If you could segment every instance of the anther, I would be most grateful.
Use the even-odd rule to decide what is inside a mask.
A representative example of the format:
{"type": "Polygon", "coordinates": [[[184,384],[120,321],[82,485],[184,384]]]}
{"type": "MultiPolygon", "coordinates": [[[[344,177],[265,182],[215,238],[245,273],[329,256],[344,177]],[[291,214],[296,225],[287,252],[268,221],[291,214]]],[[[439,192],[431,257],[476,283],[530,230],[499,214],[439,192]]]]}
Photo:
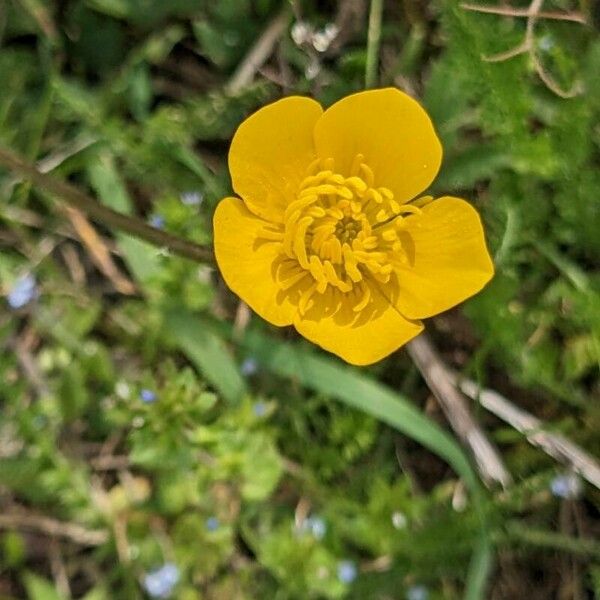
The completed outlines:
{"type": "Polygon", "coordinates": [[[321,163],[321,158],[316,158],[311,162],[306,171],[307,175],[310,175],[316,172],[319,167],[321,163]]]}
{"type": "Polygon", "coordinates": [[[300,264],[303,268],[308,269],[309,265],[306,250],[305,238],[306,232],[309,226],[313,221],[312,217],[303,217],[299,222],[294,236],[293,245],[293,250],[297,257],[300,264]]]}
{"type": "Polygon", "coordinates": [[[359,172],[362,178],[365,182],[368,187],[371,188],[374,182],[374,174],[372,170],[365,163],[361,163],[359,172]]]}
{"type": "Polygon", "coordinates": [[[376,213],[375,217],[377,222],[381,223],[385,221],[390,217],[385,209],[381,209],[376,213]]]}
{"type": "Polygon", "coordinates": [[[373,188],[370,188],[366,194],[367,198],[371,198],[374,199],[377,204],[381,204],[383,201],[383,197],[381,193],[373,188]]]}
{"type": "Polygon", "coordinates": [[[378,190],[381,195],[386,199],[388,200],[392,200],[394,196],[392,191],[387,188],[383,187],[379,187],[378,190]]]}
{"type": "Polygon", "coordinates": [[[351,175],[358,175],[360,171],[362,164],[364,160],[364,155],[363,155],[359,153],[354,157],[351,168],[351,175]]]}
{"type": "Polygon", "coordinates": [[[345,179],[345,184],[353,187],[356,192],[360,194],[364,193],[368,188],[367,184],[360,177],[354,176],[345,179]]]}
{"type": "Polygon", "coordinates": [[[331,171],[321,171],[316,174],[308,176],[301,182],[300,189],[302,190],[306,190],[311,187],[319,184],[328,179],[334,173],[331,171]]]}

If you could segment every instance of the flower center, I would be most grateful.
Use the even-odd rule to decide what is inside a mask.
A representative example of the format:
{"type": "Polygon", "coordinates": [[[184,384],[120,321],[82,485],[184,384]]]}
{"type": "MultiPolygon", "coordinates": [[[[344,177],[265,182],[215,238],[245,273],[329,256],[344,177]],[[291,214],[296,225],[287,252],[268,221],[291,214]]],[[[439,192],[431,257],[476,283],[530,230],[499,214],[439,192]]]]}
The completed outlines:
{"type": "Polygon", "coordinates": [[[350,217],[345,216],[335,224],[334,236],[339,240],[342,245],[345,243],[351,244],[358,234],[361,229],[360,224],[355,220],[350,217]]]}
{"type": "Polygon", "coordinates": [[[395,270],[408,262],[402,231],[405,227],[405,215],[420,214],[420,209],[413,205],[400,204],[389,189],[375,185],[375,175],[359,153],[354,160],[348,177],[335,172],[333,159],[317,159],[310,165],[305,178],[300,184],[296,199],[287,206],[284,216],[283,233],[267,230],[264,235],[282,242],[282,254],[277,269],[277,276],[283,289],[292,291],[302,315],[316,303],[334,306],[343,296],[343,303],[355,312],[363,310],[372,300],[372,285],[380,284],[389,287],[395,284],[395,270]]]}

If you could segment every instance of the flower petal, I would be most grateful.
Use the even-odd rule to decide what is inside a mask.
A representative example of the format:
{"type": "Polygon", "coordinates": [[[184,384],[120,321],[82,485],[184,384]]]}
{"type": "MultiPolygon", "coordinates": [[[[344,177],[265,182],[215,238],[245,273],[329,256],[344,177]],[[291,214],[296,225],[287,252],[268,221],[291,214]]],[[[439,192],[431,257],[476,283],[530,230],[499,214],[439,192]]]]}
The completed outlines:
{"type": "Polygon", "coordinates": [[[422,208],[423,216],[409,217],[406,221],[407,227],[406,232],[410,236],[413,255],[410,259],[411,265],[398,272],[399,290],[396,306],[406,317],[416,319],[425,318],[443,312],[478,292],[494,275],[494,267],[486,246],[482,224],[477,211],[464,200],[452,197],[443,197],[433,201],[422,208]]]}
{"type": "Polygon", "coordinates": [[[254,113],[241,124],[234,135],[229,152],[229,168],[235,192],[242,197],[249,209],[258,216],[273,222],[282,222],[284,208],[295,198],[300,183],[306,175],[306,169],[315,157],[313,129],[322,112],[322,107],[313,99],[297,96],[291,96],[268,105],[254,113]]]}
{"type": "Polygon", "coordinates": [[[318,155],[323,158],[334,157],[335,170],[345,175],[349,175],[355,156],[360,153],[364,156],[364,161],[375,175],[375,185],[390,188],[398,202],[409,201],[429,186],[438,172],[442,155],[442,149],[429,117],[423,108],[409,96],[394,88],[388,88],[357,93],[340,100],[324,112],[315,127],[315,142],[318,155]]]}
{"type": "Polygon", "coordinates": [[[257,313],[266,320],[279,326],[292,324],[295,309],[282,294],[278,294],[280,287],[274,276],[274,263],[280,255],[281,242],[265,240],[261,235],[265,226],[274,229],[272,225],[250,213],[240,199],[231,197],[221,200],[217,207],[213,218],[214,232],[214,247],[217,262],[222,275],[229,288],[240,297],[257,313]]]}
{"type": "Polygon", "coordinates": [[[356,365],[368,365],[383,359],[421,332],[423,328],[422,323],[406,320],[389,302],[374,284],[371,288],[371,294],[375,302],[375,307],[354,317],[354,321],[348,322],[342,312],[332,316],[319,316],[319,311],[315,310],[310,314],[303,317],[298,314],[294,321],[294,326],[300,334],[324,349],[337,355],[347,362],[356,365]]]}

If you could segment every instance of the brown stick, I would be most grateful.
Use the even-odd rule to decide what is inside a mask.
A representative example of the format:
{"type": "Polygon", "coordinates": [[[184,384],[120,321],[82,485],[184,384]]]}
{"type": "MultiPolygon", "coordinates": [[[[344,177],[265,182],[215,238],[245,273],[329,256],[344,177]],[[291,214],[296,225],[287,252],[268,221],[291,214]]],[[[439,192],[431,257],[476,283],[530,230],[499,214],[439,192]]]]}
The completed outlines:
{"type": "Polygon", "coordinates": [[[272,53],[277,42],[286,29],[290,19],[290,12],[285,7],[269,24],[244,59],[239,65],[226,86],[227,91],[232,94],[236,94],[246,86],[251,83],[255,75],[267,60],[272,53]]]}
{"type": "Polygon", "coordinates": [[[54,537],[61,537],[67,539],[84,546],[98,546],[104,544],[108,539],[108,532],[104,530],[89,530],[79,524],[59,521],[46,516],[20,512],[6,513],[0,515],[0,529],[27,529],[45,534],[54,537]]]}
{"type": "Polygon", "coordinates": [[[536,13],[529,9],[522,9],[503,6],[488,6],[466,3],[461,3],[460,7],[466,10],[489,14],[512,17],[527,17],[535,16],[539,19],[557,20],[574,22],[583,24],[587,24],[587,20],[582,14],[575,12],[571,13],[567,13],[552,11],[540,11],[536,13]]]}
{"type": "Polygon", "coordinates": [[[70,206],[65,206],[64,209],[67,216],[70,220],[81,241],[89,253],[92,260],[101,271],[113,284],[116,290],[123,294],[130,295],[134,294],[136,291],[135,285],[122,273],[113,260],[106,243],[98,233],[90,222],[82,212],[70,206]]]}
{"type": "Polygon", "coordinates": [[[153,227],[141,220],[115,211],[103,205],[74,186],[55,177],[41,173],[37,168],[6,148],[0,148],[0,163],[13,172],[28,180],[45,191],[50,193],[99,222],[121,230],[161,248],[165,248],[180,256],[201,262],[213,262],[214,258],[211,250],[153,227]]]}
{"type": "Polygon", "coordinates": [[[413,361],[426,381],[429,388],[437,399],[452,427],[464,444],[468,446],[475,458],[480,474],[486,483],[497,482],[506,488],[511,482],[511,476],[504,465],[500,456],[470,412],[464,397],[456,388],[454,377],[442,360],[425,334],[422,334],[415,338],[407,345],[407,349],[413,361]]]}
{"type": "Polygon", "coordinates": [[[600,465],[597,460],[563,435],[551,433],[545,430],[544,423],[537,418],[515,405],[506,398],[493,390],[480,388],[476,383],[468,379],[462,379],[458,374],[450,373],[459,388],[469,397],[479,402],[482,406],[518,431],[525,435],[529,443],[540,448],[549,455],[571,467],[596,488],[600,489],[600,465]]]}

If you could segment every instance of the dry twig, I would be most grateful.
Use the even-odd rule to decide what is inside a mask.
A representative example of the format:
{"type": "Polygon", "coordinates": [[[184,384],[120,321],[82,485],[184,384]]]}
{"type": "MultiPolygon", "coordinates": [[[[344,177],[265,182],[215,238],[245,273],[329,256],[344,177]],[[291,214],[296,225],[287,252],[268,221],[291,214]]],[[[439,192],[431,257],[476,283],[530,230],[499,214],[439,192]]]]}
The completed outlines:
{"type": "Polygon", "coordinates": [[[407,344],[409,354],[441,406],[450,424],[459,437],[469,448],[474,456],[480,473],[486,483],[497,482],[506,488],[511,482],[511,477],[497,451],[488,439],[486,435],[469,410],[464,397],[455,387],[453,375],[439,356],[426,335],[422,334],[407,344]]]}
{"type": "Polygon", "coordinates": [[[250,321],[252,313],[246,302],[240,301],[237,306],[234,323],[234,337],[239,340],[243,335],[250,321]]]}
{"type": "Polygon", "coordinates": [[[90,459],[90,466],[97,471],[102,471],[121,470],[129,468],[131,464],[128,456],[124,455],[101,455],[90,459]]]}
{"type": "Polygon", "coordinates": [[[531,8],[523,9],[504,6],[488,6],[466,3],[461,3],[461,8],[472,11],[477,12],[502,16],[515,17],[529,17],[534,16],[541,19],[576,22],[582,24],[587,24],[587,20],[581,13],[573,12],[567,13],[552,11],[541,11],[534,13],[531,8]]]}
{"type": "Polygon", "coordinates": [[[108,539],[108,532],[104,530],[90,530],[76,523],[59,521],[46,516],[22,512],[6,512],[0,515],[0,529],[21,529],[30,530],[53,537],[57,537],[67,539],[77,544],[84,546],[98,546],[104,544],[108,539]]]}
{"type": "Polygon", "coordinates": [[[235,94],[251,83],[255,75],[272,54],[276,44],[286,29],[290,19],[290,11],[285,7],[269,24],[232,75],[226,87],[227,92],[235,94]]]}
{"type": "Polygon", "coordinates": [[[52,176],[44,174],[38,169],[13,152],[4,148],[0,148],[0,164],[31,182],[46,192],[55,196],[94,219],[106,225],[115,227],[146,241],[156,246],[164,248],[180,256],[202,262],[213,262],[213,255],[210,249],[183,239],[151,226],[139,219],[115,211],[100,203],[72,185],[52,176]]]}
{"type": "Polygon", "coordinates": [[[56,538],[52,538],[50,544],[51,547],[49,555],[51,569],[57,591],[58,591],[63,598],[71,598],[72,596],[69,581],[69,579],[60,544],[56,538]]]}
{"type": "MultiPolygon", "coordinates": [[[[478,402],[486,409],[524,435],[531,444],[540,448],[549,455],[568,466],[600,490],[600,465],[596,459],[564,436],[547,431],[542,421],[515,405],[497,392],[489,389],[482,388],[470,379],[463,378],[445,365],[427,338],[422,334],[408,344],[408,351],[434,394],[438,399],[451,424],[461,439],[470,446],[481,469],[482,462],[494,472],[502,473],[504,467],[496,452],[474,421],[461,394],[457,392],[457,388],[466,396],[478,402]]],[[[500,481],[500,476],[492,478],[500,481]]]]}
{"type": "Polygon", "coordinates": [[[570,467],[598,489],[600,489],[600,465],[597,460],[564,436],[546,431],[542,421],[517,406],[495,391],[482,388],[469,379],[462,379],[459,375],[451,373],[454,381],[464,394],[477,401],[485,408],[523,434],[531,444],[540,448],[549,455],[570,467]]]}
{"type": "Polygon", "coordinates": [[[106,243],[82,212],[70,206],[65,206],[64,211],[71,222],[81,241],[88,251],[93,261],[100,270],[113,284],[116,290],[125,295],[133,295],[136,291],[135,285],[121,272],[113,261],[106,243]]]}
{"type": "Polygon", "coordinates": [[[528,54],[533,65],[535,71],[547,88],[560,97],[565,99],[574,97],[582,93],[583,89],[581,82],[576,82],[567,90],[563,89],[543,66],[537,54],[534,29],[537,21],[544,18],[558,20],[586,23],[584,17],[578,13],[567,13],[541,12],[544,0],[532,0],[528,8],[523,10],[515,9],[508,7],[490,7],[464,3],[460,5],[463,9],[483,13],[526,18],[527,22],[525,34],[523,40],[514,47],[504,52],[489,56],[482,56],[483,60],[489,62],[501,62],[523,54],[528,54]]]}

